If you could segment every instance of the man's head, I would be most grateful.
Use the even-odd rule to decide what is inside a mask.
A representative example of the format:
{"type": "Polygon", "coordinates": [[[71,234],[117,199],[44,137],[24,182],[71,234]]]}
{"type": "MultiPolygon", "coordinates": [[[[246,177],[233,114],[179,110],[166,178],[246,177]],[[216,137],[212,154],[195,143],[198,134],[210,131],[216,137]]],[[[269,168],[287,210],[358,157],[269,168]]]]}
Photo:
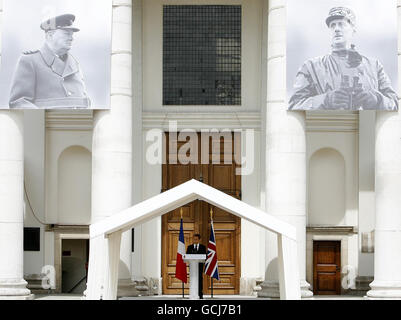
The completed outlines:
{"type": "Polygon", "coordinates": [[[194,234],[193,239],[194,244],[199,244],[201,238],[200,234],[194,234]]]}
{"type": "Polygon", "coordinates": [[[75,20],[75,16],[71,14],[66,14],[58,16],[49,19],[41,23],[40,28],[46,32],[46,42],[50,48],[57,54],[62,55],[66,53],[71,49],[72,45],[73,37],[73,33],[80,31],[78,28],[73,27],[73,23],[75,20]]]}
{"type": "Polygon", "coordinates": [[[349,49],[353,42],[353,38],[356,31],[355,24],[355,15],[351,9],[343,7],[335,7],[330,10],[327,18],[326,23],[330,31],[332,44],[333,49],[341,50],[342,49],[349,49]]]}
{"type": "Polygon", "coordinates": [[[46,42],[52,50],[56,53],[61,55],[66,53],[70,50],[72,46],[73,36],[73,31],[69,30],[58,29],[56,30],[51,30],[46,33],[46,42]]]}

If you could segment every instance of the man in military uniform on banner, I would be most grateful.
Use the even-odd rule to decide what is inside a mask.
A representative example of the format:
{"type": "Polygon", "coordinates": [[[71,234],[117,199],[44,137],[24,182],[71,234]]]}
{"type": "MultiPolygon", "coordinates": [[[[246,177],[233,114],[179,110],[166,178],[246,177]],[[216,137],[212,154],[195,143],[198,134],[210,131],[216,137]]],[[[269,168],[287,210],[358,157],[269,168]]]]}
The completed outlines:
{"type": "Polygon", "coordinates": [[[305,61],[297,73],[294,86],[294,91],[289,101],[289,110],[386,110],[393,111],[398,110],[397,94],[392,87],[391,82],[382,65],[378,60],[364,56],[356,50],[353,40],[356,30],[356,18],[354,13],[351,9],[344,7],[335,7],[330,10],[325,22],[331,35],[332,51],[328,54],[305,61]]]}
{"type": "Polygon", "coordinates": [[[33,51],[24,52],[20,58],[13,77],[11,88],[9,104],[10,108],[46,109],[59,108],[89,108],[91,104],[87,94],[83,76],[78,62],[69,52],[72,46],[73,34],[81,30],[73,26],[75,20],[75,16],[71,14],[64,14],[47,20],[41,23],[40,27],[45,33],[45,42],[41,49],[33,51]]]}

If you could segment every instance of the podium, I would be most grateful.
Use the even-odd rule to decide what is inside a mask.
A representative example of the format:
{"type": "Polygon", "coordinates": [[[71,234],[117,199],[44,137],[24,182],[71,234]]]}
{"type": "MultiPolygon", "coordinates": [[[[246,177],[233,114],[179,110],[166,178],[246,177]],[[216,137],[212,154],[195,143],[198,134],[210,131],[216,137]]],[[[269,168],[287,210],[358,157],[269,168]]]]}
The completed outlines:
{"type": "Polygon", "coordinates": [[[206,254],[184,254],[183,257],[183,261],[187,263],[189,263],[190,271],[190,293],[189,298],[192,300],[199,299],[198,290],[199,267],[199,263],[203,263],[206,259],[206,254]]]}

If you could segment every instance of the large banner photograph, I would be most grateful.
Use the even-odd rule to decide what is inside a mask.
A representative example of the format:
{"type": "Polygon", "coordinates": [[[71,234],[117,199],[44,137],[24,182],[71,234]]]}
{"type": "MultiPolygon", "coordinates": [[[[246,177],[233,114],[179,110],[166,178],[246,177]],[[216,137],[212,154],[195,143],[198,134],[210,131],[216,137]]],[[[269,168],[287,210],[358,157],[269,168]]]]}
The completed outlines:
{"type": "Polygon", "coordinates": [[[396,90],[398,85],[397,52],[397,5],[395,0],[287,0],[287,71],[286,78],[288,105],[288,110],[348,110],[352,111],[367,110],[377,110],[394,111],[398,110],[398,103],[396,90]]]}
{"type": "Polygon", "coordinates": [[[3,18],[1,24],[2,41],[1,46],[0,85],[0,109],[110,109],[112,0],[3,0],[3,18]]]}

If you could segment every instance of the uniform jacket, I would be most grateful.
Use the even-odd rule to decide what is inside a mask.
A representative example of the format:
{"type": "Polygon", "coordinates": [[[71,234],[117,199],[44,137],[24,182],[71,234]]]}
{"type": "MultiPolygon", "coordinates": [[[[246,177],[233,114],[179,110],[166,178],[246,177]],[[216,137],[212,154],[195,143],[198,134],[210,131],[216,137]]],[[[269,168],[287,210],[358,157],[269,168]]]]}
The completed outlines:
{"type": "Polygon", "coordinates": [[[14,74],[10,96],[9,108],[88,108],[90,105],[90,100],[87,95],[83,77],[77,60],[69,53],[64,61],[54,54],[46,44],[39,50],[24,53],[20,58],[14,74]]]}
{"type": "MultiPolygon", "coordinates": [[[[348,76],[351,87],[353,79],[357,78],[358,83],[362,85],[362,89],[371,89],[376,95],[378,99],[378,103],[375,109],[382,110],[398,110],[398,104],[397,95],[393,89],[389,78],[386,74],[381,63],[377,60],[373,59],[357,54],[360,58],[356,65],[351,65],[347,57],[333,52],[333,53],[305,61],[297,73],[294,88],[294,94],[290,97],[289,106],[289,110],[305,110],[330,109],[326,97],[327,92],[340,88],[344,75],[348,76]]],[[[362,105],[355,110],[364,109],[362,105]]]]}
{"type": "Polygon", "coordinates": [[[199,243],[199,248],[197,252],[195,249],[194,244],[192,244],[187,247],[187,252],[185,253],[190,254],[206,254],[206,247],[204,245],[200,244],[199,243]]]}

